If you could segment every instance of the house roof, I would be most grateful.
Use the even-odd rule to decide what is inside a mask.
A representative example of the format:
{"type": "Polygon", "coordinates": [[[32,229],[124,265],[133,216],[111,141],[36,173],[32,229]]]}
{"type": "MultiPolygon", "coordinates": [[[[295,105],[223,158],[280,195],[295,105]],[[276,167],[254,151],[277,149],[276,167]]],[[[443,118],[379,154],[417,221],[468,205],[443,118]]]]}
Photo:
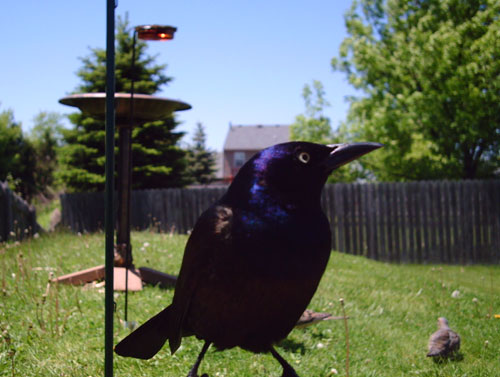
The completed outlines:
{"type": "Polygon", "coordinates": [[[252,126],[230,125],[226,138],[224,146],[224,150],[247,150],[251,151],[260,150],[275,144],[290,141],[290,127],[287,125],[256,125],[252,126]]]}

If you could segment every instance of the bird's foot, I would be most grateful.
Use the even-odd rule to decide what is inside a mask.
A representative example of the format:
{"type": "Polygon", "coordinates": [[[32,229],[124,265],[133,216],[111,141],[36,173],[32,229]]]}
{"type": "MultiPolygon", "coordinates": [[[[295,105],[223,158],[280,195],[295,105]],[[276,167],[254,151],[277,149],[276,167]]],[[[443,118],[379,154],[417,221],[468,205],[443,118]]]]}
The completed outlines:
{"type": "Polygon", "coordinates": [[[286,360],[281,357],[273,347],[270,347],[269,351],[270,351],[273,357],[279,362],[283,369],[283,373],[281,377],[299,377],[293,368],[286,360]]]}
{"type": "MultiPolygon", "coordinates": [[[[211,343],[207,341],[206,341],[195,363],[189,373],[187,377],[199,377],[198,374],[198,369],[203,358],[211,343]]],[[[208,374],[204,374],[200,377],[208,377],[208,374]]]]}
{"type": "Polygon", "coordinates": [[[299,377],[293,368],[289,367],[291,368],[285,368],[283,369],[283,373],[281,377],[299,377]]]}

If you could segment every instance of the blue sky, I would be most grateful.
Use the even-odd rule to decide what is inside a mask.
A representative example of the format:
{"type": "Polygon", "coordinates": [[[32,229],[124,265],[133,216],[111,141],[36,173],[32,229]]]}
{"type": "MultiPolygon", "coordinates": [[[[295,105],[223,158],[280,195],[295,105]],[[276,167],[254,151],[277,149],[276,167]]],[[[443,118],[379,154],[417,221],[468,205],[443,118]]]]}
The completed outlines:
{"type": "MultiPolygon", "coordinates": [[[[189,102],[193,110],[178,113],[177,117],[182,123],[179,129],[190,133],[197,122],[203,122],[206,131],[208,147],[221,150],[230,123],[247,125],[260,124],[289,124],[305,109],[301,94],[304,85],[316,79],[322,81],[330,106],[326,112],[335,128],[345,118],[348,107],[344,97],[354,93],[342,73],[333,72],[330,63],[331,58],[337,55],[340,43],[346,36],[343,15],[350,5],[350,0],[319,0],[297,1],[254,0],[249,2],[218,0],[118,0],[116,16],[128,13],[131,26],[156,23],[176,26],[178,30],[172,42],[148,42],[148,53],[158,56],[156,62],[169,64],[166,73],[175,79],[157,95],[189,102]]],[[[0,110],[10,109],[26,131],[32,126],[32,119],[40,111],[52,111],[67,114],[76,110],[59,104],[57,100],[74,91],[80,82],[75,72],[82,66],[79,58],[89,55],[91,47],[105,48],[106,16],[106,1],[29,0],[3,2],[0,14],[0,35],[2,35],[0,67],[0,110]]],[[[191,141],[189,134],[184,141],[191,141]]]]}

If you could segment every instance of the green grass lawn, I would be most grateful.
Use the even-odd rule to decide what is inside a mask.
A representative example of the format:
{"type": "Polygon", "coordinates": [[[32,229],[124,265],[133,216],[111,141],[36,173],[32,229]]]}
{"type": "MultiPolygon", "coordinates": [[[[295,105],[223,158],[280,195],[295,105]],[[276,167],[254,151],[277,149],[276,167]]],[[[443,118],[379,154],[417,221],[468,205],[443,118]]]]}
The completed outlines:
{"type": "Polygon", "coordinates": [[[35,205],[37,217],[37,221],[39,225],[47,231],[50,227],[50,218],[53,211],[57,208],[61,209],[61,206],[59,198],[58,198],[46,203],[37,202],[35,205]]]}
{"type": "MultiPolygon", "coordinates": [[[[500,313],[500,267],[485,266],[392,265],[334,252],[317,293],[310,304],[311,309],[342,315],[339,299],[344,297],[349,326],[350,376],[500,376],[500,319],[491,319],[489,313],[500,313]],[[445,316],[462,338],[462,360],[437,364],[425,357],[428,337],[435,329],[437,316],[445,316]],[[454,290],[460,291],[458,299],[450,297],[454,290]]],[[[81,287],[47,284],[52,273],[56,276],[104,263],[104,234],[78,235],[58,232],[20,243],[0,244],[0,376],[103,376],[104,290],[100,284],[81,287]]],[[[329,321],[304,329],[296,329],[278,346],[278,350],[296,369],[300,376],[307,377],[345,375],[346,347],[344,321],[329,321]]],[[[167,347],[149,361],[127,359],[115,356],[115,376],[186,376],[203,343],[193,338],[187,338],[174,356],[170,355],[167,347]]],[[[257,355],[238,349],[220,352],[210,349],[199,371],[212,376],[281,376],[281,368],[269,354],[257,355]]],[[[132,236],[136,266],[147,266],[171,273],[177,273],[187,237],[136,231],[132,236]]],[[[141,323],[170,303],[174,291],[147,286],[144,291],[129,294],[129,319],[141,323]]],[[[130,332],[119,323],[124,314],[124,293],[115,293],[117,308],[115,319],[115,342],[130,332]]]]}

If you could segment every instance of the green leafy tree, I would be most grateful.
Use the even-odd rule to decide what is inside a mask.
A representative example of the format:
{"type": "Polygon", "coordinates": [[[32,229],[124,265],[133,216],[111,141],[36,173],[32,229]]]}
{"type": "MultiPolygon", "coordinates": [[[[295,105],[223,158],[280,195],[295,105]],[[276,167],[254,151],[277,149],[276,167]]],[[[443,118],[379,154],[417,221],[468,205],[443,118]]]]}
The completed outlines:
{"type": "Polygon", "coordinates": [[[305,114],[296,115],[295,121],[291,126],[291,139],[318,143],[323,144],[327,144],[332,143],[333,136],[330,119],[323,114],[324,108],[330,105],[325,98],[325,92],[321,81],[313,80],[312,87],[308,84],[304,85],[302,94],[305,104],[305,114]]]}
{"type": "Polygon", "coordinates": [[[36,157],[35,178],[36,186],[38,192],[46,196],[50,196],[51,191],[55,183],[55,175],[58,164],[58,150],[61,145],[61,134],[63,127],[61,121],[63,116],[54,112],[44,112],[42,111],[35,116],[33,120],[34,125],[30,133],[29,138],[34,148],[36,157]]]}
{"type": "Polygon", "coordinates": [[[27,201],[31,201],[37,190],[34,176],[36,160],[34,147],[31,143],[23,134],[20,123],[15,122],[14,116],[12,110],[5,110],[0,112],[0,181],[7,181],[10,188],[19,194],[27,201]]]}
{"type": "MultiPolygon", "coordinates": [[[[132,181],[135,188],[179,187],[186,183],[182,178],[185,164],[184,160],[185,156],[178,144],[179,139],[183,136],[183,132],[172,132],[178,124],[173,117],[165,120],[151,122],[133,129],[133,174],[132,181]]],[[[61,157],[64,167],[60,174],[62,180],[71,191],[100,191],[104,189],[105,177],[105,151],[104,147],[105,133],[104,122],[92,118],[80,113],[70,114],[70,121],[74,124],[74,128],[63,132],[65,145],[61,157]]],[[[133,70],[131,66],[133,37],[133,30],[129,27],[127,16],[125,19],[119,18],[117,23],[116,70],[116,92],[130,92],[131,79],[134,78],[134,93],[153,94],[172,79],[163,74],[167,66],[155,64],[155,57],[146,54],[146,43],[140,40],[136,41],[136,60],[133,70]]],[[[106,50],[94,47],[89,56],[82,59],[83,67],[76,73],[82,80],[82,84],[77,88],[77,92],[104,92],[106,80],[105,64],[106,60],[106,50]]]]}
{"type": "Polygon", "coordinates": [[[352,139],[377,141],[385,144],[385,148],[362,159],[361,163],[368,162],[379,180],[407,180],[448,178],[452,179],[490,177],[499,166],[500,130],[500,25],[499,21],[500,5],[499,1],[425,0],[364,0],[354,3],[344,18],[349,36],[341,44],[339,57],[332,60],[335,69],[345,72],[351,84],[361,92],[361,96],[352,98],[346,126],[352,139]]]}
{"type": "Polygon", "coordinates": [[[206,147],[206,136],[204,128],[201,123],[197,123],[194,135],[193,134],[192,143],[189,148],[187,155],[188,168],[187,169],[187,174],[192,182],[199,184],[208,184],[215,180],[216,163],[215,158],[215,154],[206,147]]]}
{"type": "MultiPolygon", "coordinates": [[[[295,121],[291,126],[291,140],[306,141],[322,144],[330,144],[347,142],[347,137],[344,131],[340,129],[335,132],[333,132],[330,119],[324,115],[324,109],[330,105],[325,98],[326,94],[323,86],[320,81],[314,80],[311,87],[308,83],[303,88],[302,96],[305,104],[305,113],[296,116],[295,121]]],[[[369,171],[357,162],[359,161],[355,161],[336,170],[328,178],[329,183],[342,182],[351,182],[361,180],[366,180],[371,178],[369,171]]]]}

